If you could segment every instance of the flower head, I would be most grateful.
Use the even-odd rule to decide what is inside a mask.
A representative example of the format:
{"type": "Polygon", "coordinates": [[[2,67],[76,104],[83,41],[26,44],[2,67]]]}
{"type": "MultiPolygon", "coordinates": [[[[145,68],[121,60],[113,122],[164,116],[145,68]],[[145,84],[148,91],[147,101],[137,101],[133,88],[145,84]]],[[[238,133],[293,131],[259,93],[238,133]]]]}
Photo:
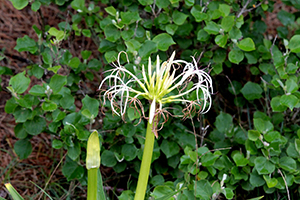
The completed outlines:
{"type": "Polygon", "coordinates": [[[160,62],[159,56],[157,56],[156,64],[153,71],[152,66],[151,58],[149,57],[148,65],[146,70],[144,64],[142,67],[141,78],[138,78],[138,75],[133,73],[120,64],[119,60],[121,52],[120,51],[118,58],[117,64],[113,64],[115,68],[109,70],[110,74],[100,83],[99,89],[103,86],[104,82],[108,80],[111,87],[104,92],[104,102],[107,97],[110,100],[112,111],[119,116],[125,114],[126,108],[129,102],[138,101],[138,97],[143,97],[151,101],[151,107],[149,119],[150,124],[152,123],[157,110],[162,110],[163,104],[174,102],[183,102],[187,107],[182,111],[191,111],[198,108],[199,113],[207,113],[211,106],[211,93],[213,93],[212,80],[210,76],[205,71],[198,68],[196,60],[194,58],[192,63],[182,60],[174,60],[175,56],[175,51],[171,56],[168,61],[164,61],[161,65],[160,62]],[[196,99],[191,100],[185,99],[186,95],[191,93],[196,92],[196,99]],[[181,65],[184,69],[180,68],[181,65]],[[192,83],[189,86],[188,83],[192,83]]]}

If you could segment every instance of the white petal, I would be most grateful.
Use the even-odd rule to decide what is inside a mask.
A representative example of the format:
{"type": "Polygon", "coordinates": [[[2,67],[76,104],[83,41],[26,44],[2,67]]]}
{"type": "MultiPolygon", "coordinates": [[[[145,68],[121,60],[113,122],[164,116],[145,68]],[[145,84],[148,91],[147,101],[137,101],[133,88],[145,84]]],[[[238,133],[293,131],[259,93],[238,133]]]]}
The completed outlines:
{"type": "Polygon", "coordinates": [[[152,124],[154,118],[156,107],[155,98],[154,98],[151,104],[150,108],[149,119],[149,123],[152,124]]]}

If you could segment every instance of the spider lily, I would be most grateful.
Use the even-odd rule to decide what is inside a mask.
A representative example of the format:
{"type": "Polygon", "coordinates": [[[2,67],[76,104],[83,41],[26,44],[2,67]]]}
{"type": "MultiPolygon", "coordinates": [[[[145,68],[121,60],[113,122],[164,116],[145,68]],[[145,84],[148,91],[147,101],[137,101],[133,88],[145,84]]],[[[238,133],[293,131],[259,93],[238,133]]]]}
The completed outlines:
{"type": "Polygon", "coordinates": [[[195,59],[190,63],[183,60],[174,60],[175,52],[171,56],[169,60],[164,62],[160,65],[160,60],[158,56],[157,57],[156,65],[154,71],[152,68],[151,58],[149,58],[148,64],[148,68],[146,71],[144,64],[142,67],[142,74],[137,75],[133,73],[120,64],[120,52],[118,56],[117,64],[113,64],[115,68],[109,70],[110,74],[100,83],[99,89],[103,86],[104,82],[108,80],[110,87],[104,94],[104,104],[107,97],[110,101],[112,111],[119,116],[124,116],[128,104],[133,102],[138,103],[143,113],[143,108],[141,103],[138,99],[139,96],[147,99],[151,102],[149,112],[149,118],[147,128],[144,148],[136,192],[135,196],[135,200],[139,200],[144,199],[146,191],[149,175],[153,151],[155,136],[158,137],[156,128],[158,121],[158,113],[164,116],[163,111],[163,104],[174,102],[183,102],[186,106],[184,110],[188,113],[196,108],[200,108],[198,113],[205,113],[211,108],[211,98],[210,94],[213,93],[212,82],[211,78],[207,73],[202,70],[198,69],[197,64],[195,59]],[[196,100],[191,100],[185,99],[184,97],[192,92],[196,92],[196,100]],[[184,66],[182,71],[180,72],[175,68],[182,65],[184,66]],[[192,82],[192,87],[188,87],[188,83],[192,82]],[[139,75],[143,76],[140,78],[137,76],[139,75]]]}
{"type": "Polygon", "coordinates": [[[115,68],[107,71],[111,73],[102,82],[98,88],[102,87],[105,81],[109,80],[109,84],[111,87],[105,92],[103,97],[105,102],[106,97],[110,100],[112,111],[119,116],[123,116],[130,99],[136,100],[140,96],[152,101],[149,117],[149,123],[152,124],[158,107],[161,111],[164,104],[174,102],[183,102],[189,109],[189,106],[198,105],[200,108],[199,113],[205,114],[211,107],[211,93],[213,93],[212,81],[210,76],[205,71],[198,69],[197,64],[195,59],[190,63],[183,60],[174,60],[175,53],[174,51],[169,60],[164,62],[160,66],[160,60],[158,55],[157,58],[155,70],[152,70],[151,58],[149,57],[148,68],[146,71],[144,64],[142,67],[142,78],[138,78],[138,77],[119,63],[120,55],[119,53],[117,65],[113,64],[115,68]],[[195,90],[197,99],[195,100],[189,100],[183,98],[187,95],[191,93],[195,90]],[[176,66],[184,65],[183,71],[178,73],[175,67],[176,66]],[[191,88],[187,89],[187,83],[192,81],[193,79],[195,82],[191,88]],[[137,89],[133,89],[133,84],[136,84],[141,88],[137,89]],[[169,95],[177,89],[178,94],[174,95],[169,95]]]}

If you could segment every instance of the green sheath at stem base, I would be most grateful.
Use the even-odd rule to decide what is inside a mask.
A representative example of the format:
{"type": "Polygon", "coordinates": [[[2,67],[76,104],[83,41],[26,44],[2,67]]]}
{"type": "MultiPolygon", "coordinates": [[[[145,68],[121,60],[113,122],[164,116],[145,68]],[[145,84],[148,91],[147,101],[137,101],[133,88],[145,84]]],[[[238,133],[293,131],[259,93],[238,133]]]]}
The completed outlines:
{"type": "MultiPolygon", "coordinates": [[[[97,176],[98,178],[97,174],[98,168],[92,168],[88,170],[88,184],[87,191],[88,189],[87,194],[87,200],[96,200],[97,198],[97,176]]],[[[103,186],[98,186],[101,187],[103,186]]]]}
{"type": "MultiPolygon", "coordinates": [[[[156,124],[154,119],[153,122],[154,124],[150,124],[148,120],[147,129],[147,131],[146,136],[144,149],[141,166],[139,174],[137,188],[136,187],[136,192],[134,200],[144,200],[147,187],[150,169],[151,164],[155,138],[154,134],[152,130],[152,127],[155,127],[156,124]]],[[[155,105],[156,104],[152,105],[155,106],[155,105]]]]}

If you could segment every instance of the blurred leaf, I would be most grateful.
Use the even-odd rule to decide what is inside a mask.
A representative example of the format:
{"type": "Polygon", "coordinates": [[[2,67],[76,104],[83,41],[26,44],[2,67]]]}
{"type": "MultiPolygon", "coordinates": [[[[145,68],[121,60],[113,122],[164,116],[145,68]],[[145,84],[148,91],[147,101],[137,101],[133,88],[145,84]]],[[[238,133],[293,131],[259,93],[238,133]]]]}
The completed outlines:
{"type": "Polygon", "coordinates": [[[22,197],[15,189],[10,183],[6,183],[5,186],[11,196],[13,200],[24,200],[24,198],[22,198],[22,197]]]}
{"type": "Polygon", "coordinates": [[[195,191],[195,196],[200,198],[204,200],[210,200],[213,194],[213,191],[210,183],[206,180],[199,180],[201,181],[196,181],[198,182],[194,185],[196,186],[195,191]]]}
{"type": "Polygon", "coordinates": [[[242,40],[238,43],[238,47],[242,50],[245,51],[251,51],[255,50],[255,45],[252,39],[250,38],[246,38],[242,40]]]}
{"type": "Polygon", "coordinates": [[[268,187],[271,188],[276,186],[278,182],[276,178],[272,178],[267,175],[264,175],[263,177],[266,182],[268,187]]]}
{"type": "Polygon", "coordinates": [[[29,157],[28,156],[31,154],[32,150],[32,147],[31,142],[27,139],[21,139],[23,140],[18,140],[14,145],[14,150],[18,156],[20,160],[21,159],[25,159],[29,157]]]}
{"type": "Polygon", "coordinates": [[[290,108],[290,110],[294,110],[292,109],[298,104],[299,100],[296,96],[292,95],[282,95],[280,99],[280,101],[281,105],[286,106],[290,108]]]}
{"type": "Polygon", "coordinates": [[[295,20],[295,15],[292,13],[288,12],[284,10],[280,10],[277,15],[277,17],[284,26],[286,26],[294,24],[295,20]]]}
{"type": "Polygon", "coordinates": [[[49,85],[53,92],[53,94],[57,94],[63,87],[67,82],[67,77],[65,76],[60,75],[56,74],[54,75],[53,75],[50,81],[49,85]]]}
{"type": "Polygon", "coordinates": [[[224,134],[228,133],[231,129],[233,124],[232,123],[232,119],[231,115],[223,112],[221,112],[217,117],[215,123],[215,127],[216,125],[217,130],[223,134],[224,134]]]}
{"type": "Polygon", "coordinates": [[[235,16],[227,16],[223,18],[221,22],[221,26],[224,31],[227,32],[228,32],[233,28],[235,20],[235,16]]]}
{"type": "Polygon", "coordinates": [[[157,52],[158,50],[157,44],[155,42],[148,40],[144,42],[138,52],[141,57],[143,58],[147,58],[153,53],[157,52]]]}
{"type": "Polygon", "coordinates": [[[155,42],[156,43],[159,50],[163,51],[167,51],[169,47],[170,46],[174,44],[176,44],[173,40],[171,36],[170,35],[166,33],[163,33],[158,35],[153,38],[153,42],[155,42]]]}
{"type": "Polygon", "coordinates": [[[179,152],[180,148],[179,148],[178,144],[172,141],[163,140],[163,141],[160,147],[162,151],[166,156],[168,158],[169,158],[175,155],[179,152]]]}
{"type": "MultiPolygon", "coordinates": [[[[26,35],[22,38],[18,38],[17,40],[17,44],[14,49],[20,52],[24,51],[28,51],[32,54],[34,54],[38,49],[38,47],[35,41],[27,35],[26,35]]],[[[29,3],[25,0],[26,1],[22,0],[21,1],[29,3]]]]}
{"type": "Polygon", "coordinates": [[[23,72],[16,75],[12,77],[9,81],[9,85],[11,85],[15,93],[20,94],[24,93],[27,89],[30,83],[30,78],[26,77],[25,75],[25,71],[23,71],[23,72]]]}
{"type": "Polygon", "coordinates": [[[173,20],[176,25],[182,25],[185,21],[188,16],[189,15],[187,15],[183,13],[178,11],[179,10],[175,10],[172,15],[173,20]]]}
{"type": "Polygon", "coordinates": [[[268,160],[264,157],[260,156],[256,158],[254,162],[255,166],[255,168],[259,174],[268,174],[272,173],[275,169],[275,165],[273,164],[268,160]]]}
{"type": "Polygon", "coordinates": [[[238,64],[244,59],[244,54],[241,50],[235,49],[234,49],[230,51],[228,55],[229,61],[233,63],[238,64]]]}
{"type": "Polygon", "coordinates": [[[261,87],[260,88],[259,84],[248,81],[243,87],[241,90],[241,92],[246,99],[250,101],[251,100],[258,99],[262,97],[262,95],[261,95],[263,91],[261,87]]]}

